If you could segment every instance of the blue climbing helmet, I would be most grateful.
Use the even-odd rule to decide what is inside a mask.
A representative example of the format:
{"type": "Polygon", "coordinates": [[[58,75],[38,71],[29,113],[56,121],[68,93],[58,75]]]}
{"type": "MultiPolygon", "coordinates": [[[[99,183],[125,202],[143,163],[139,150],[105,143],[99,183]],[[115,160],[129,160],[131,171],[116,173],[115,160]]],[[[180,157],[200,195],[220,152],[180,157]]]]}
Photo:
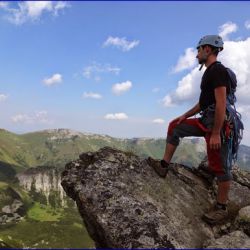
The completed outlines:
{"type": "Polygon", "coordinates": [[[219,49],[219,51],[222,51],[223,49],[223,45],[224,43],[222,39],[219,35],[207,35],[203,37],[199,40],[199,41],[196,47],[197,49],[201,46],[208,45],[210,45],[214,47],[219,49]]]}

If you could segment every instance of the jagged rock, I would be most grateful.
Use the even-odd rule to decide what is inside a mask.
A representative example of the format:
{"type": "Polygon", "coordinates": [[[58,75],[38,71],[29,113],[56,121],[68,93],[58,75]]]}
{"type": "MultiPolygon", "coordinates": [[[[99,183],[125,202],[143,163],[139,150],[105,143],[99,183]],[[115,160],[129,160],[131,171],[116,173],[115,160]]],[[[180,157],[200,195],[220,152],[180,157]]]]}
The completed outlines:
{"type": "Polygon", "coordinates": [[[17,174],[16,177],[18,178],[20,186],[24,188],[26,190],[30,192],[34,192],[39,193],[44,195],[46,200],[47,204],[50,204],[50,196],[54,192],[56,192],[59,201],[61,206],[66,206],[66,202],[65,198],[66,196],[60,184],[61,182],[61,178],[59,169],[54,167],[44,166],[39,166],[35,168],[30,168],[22,172],[17,174]]]}
{"type": "Polygon", "coordinates": [[[216,239],[214,239],[210,242],[206,243],[205,248],[214,249],[214,248],[221,249],[228,249],[232,248],[237,249],[249,249],[250,245],[250,238],[245,234],[241,231],[235,231],[216,239]]]}
{"type": "Polygon", "coordinates": [[[24,212],[24,206],[23,202],[22,202],[19,200],[15,199],[11,205],[8,205],[2,208],[2,212],[8,214],[12,214],[16,213],[23,214],[24,212]]]}
{"type": "Polygon", "coordinates": [[[26,212],[23,202],[19,200],[15,199],[11,205],[4,206],[2,209],[2,213],[0,215],[0,224],[4,224],[12,222],[16,222],[20,220],[22,215],[23,216],[24,216],[26,212]]]}
{"type": "MultiPolygon", "coordinates": [[[[80,159],[67,164],[62,174],[62,185],[67,194],[76,201],[80,213],[85,223],[87,230],[95,242],[97,247],[122,248],[201,248],[207,240],[215,238],[216,227],[211,227],[201,220],[203,214],[215,200],[215,191],[211,182],[204,178],[207,174],[201,169],[193,169],[177,164],[171,165],[167,178],[163,179],[158,176],[145,160],[141,159],[135,155],[106,147],[94,153],[85,153],[80,155],[80,159]]],[[[236,215],[228,220],[224,230],[217,229],[217,232],[225,233],[225,231],[230,231],[230,226],[236,215]]],[[[234,190],[233,195],[237,195],[249,188],[240,184],[234,190]]],[[[243,203],[250,205],[250,197],[244,195],[248,200],[243,203]]]]}
{"type": "MultiPolygon", "coordinates": [[[[239,211],[236,221],[236,225],[237,223],[238,228],[242,229],[246,234],[250,236],[250,206],[248,206],[243,208],[239,211]]],[[[250,245],[249,246],[250,248],[250,245]]]]}

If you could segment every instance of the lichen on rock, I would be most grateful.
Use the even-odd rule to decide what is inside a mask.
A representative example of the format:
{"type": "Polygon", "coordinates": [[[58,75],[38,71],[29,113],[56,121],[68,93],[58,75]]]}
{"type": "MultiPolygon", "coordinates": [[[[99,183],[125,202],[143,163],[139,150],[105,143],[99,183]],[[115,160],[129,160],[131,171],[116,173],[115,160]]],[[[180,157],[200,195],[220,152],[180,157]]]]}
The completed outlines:
{"type": "MultiPolygon", "coordinates": [[[[169,173],[165,179],[159,177],[147,163],[147,161],[131,153],[124,152],[109,147],[105,147],[96,152],[83,153],[77,160],[67,164],[62,174],[62,185],[68,196],[75,200],[88,232],[95,242],[97,247],[108,248],[201,248],[208,240],[220,237],[226,233],[219,226],[212,227],[202,221],[201,217],[215,201],[215,193],[214,186],[205,177],[203,170],[190,168],[177,164],[171,164],[169,173]]],[[[234,182],[234,186],[231,199],[236,202],[242,197],[244,206],[250,205],[250,195],[240,194],[242,190],[249,189],[246,185],[234,182]]],[[[233,224],[236,214],[241,207],[237,207],[237,211],[228,220],[229,225],[233,224]]],[[[231,230],[229,226],[227,233],[231,230]]]]}

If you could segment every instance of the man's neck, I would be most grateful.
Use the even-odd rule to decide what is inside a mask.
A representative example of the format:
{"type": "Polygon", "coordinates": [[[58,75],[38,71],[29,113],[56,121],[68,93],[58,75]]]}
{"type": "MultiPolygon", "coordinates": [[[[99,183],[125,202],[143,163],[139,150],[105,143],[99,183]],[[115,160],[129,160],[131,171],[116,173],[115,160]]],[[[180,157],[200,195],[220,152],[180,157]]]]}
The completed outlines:
{"type": "Polygon", "coordinates": [[[213,63],[217,61],[217,57],[211,55],[208,59],[205,64],[206,67],[208,67],[213,63]]]}

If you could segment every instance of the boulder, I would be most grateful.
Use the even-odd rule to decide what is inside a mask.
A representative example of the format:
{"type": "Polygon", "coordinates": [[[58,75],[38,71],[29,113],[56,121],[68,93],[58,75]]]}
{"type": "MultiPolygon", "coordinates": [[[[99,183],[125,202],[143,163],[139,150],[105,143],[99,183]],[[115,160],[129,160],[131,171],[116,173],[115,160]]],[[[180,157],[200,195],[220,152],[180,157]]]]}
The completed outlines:
{"type": "Polygon", "coordinates": [[[212,249],[249,249],[250,243],[250,238],[245,234],[241,231],[235,231],[216,239],[211,240],[203,247],[207,248],[212,249]]]}
{"type": "Polygon", "coordinates": [[[62,185],[68,196],[75,200],[88,232],[95,242],[97,247],[106,248],[201,248],[209,240],[213,240],[229,232],[236,215],[242,204],[250,206],[250,196],[243,194],[250,189],[241,183],[234,182],[237,188],[233,188],[232,197],[234,203],[238,202],[241,195],[245,200],[238,204],[237,211],[233,211],[227,222],[227,230],[221,230],[222,226],[210,226],[201,219],[202,215],[208,210],[215,200],[216,186],[215,181],[212,182],[206,178],[207,174],[201,169],[195,169],[172,163],[168,175],[165,179],[159,177],[145,159],[140,158],[130,152],[123,152],[109,147],[105,147],[96,152],[84,153],[76,160],[67,164],[62,174],[62,185]]]}
{"type": "MultiPolygon", "coordinates": [[[[244,231],[246,234],[250,236],[250,206],[246,206],[248,207],[241,208],[236,219],[236,223],[237,227],[244,231]]],[[[249,246],[250,248],[250,245],[249,246]]]]}

